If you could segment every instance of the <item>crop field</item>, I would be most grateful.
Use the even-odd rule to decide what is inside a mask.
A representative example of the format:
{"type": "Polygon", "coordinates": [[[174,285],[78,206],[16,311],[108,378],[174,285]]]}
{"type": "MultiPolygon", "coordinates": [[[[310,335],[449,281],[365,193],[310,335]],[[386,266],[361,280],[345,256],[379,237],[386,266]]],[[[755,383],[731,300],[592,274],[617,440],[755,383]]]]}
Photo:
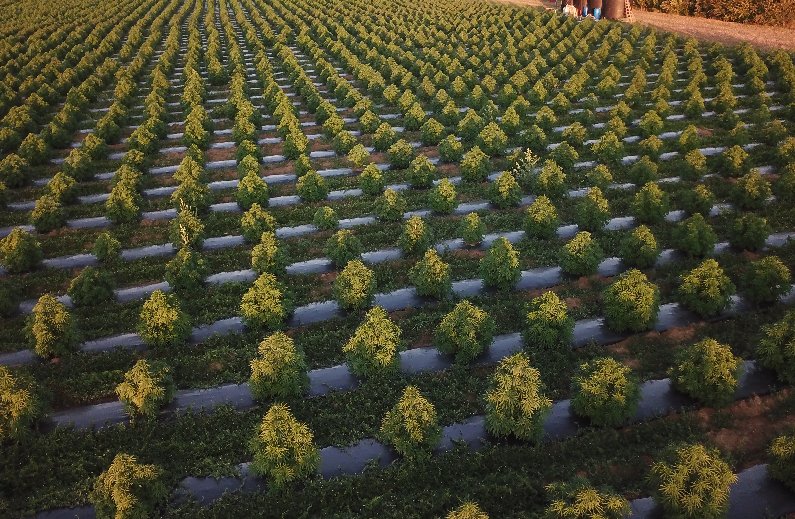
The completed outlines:
{"type": "Polygon", "coordinates": [[[795,67],[793,54],[706,43],[623,23],[563,18],[554,12],[479,1],[293,0],[59,0],[2,1],[0,51],[0,517],[219,517],[342,517],[763,518],[795,513],[795,310],[795,67]]]}

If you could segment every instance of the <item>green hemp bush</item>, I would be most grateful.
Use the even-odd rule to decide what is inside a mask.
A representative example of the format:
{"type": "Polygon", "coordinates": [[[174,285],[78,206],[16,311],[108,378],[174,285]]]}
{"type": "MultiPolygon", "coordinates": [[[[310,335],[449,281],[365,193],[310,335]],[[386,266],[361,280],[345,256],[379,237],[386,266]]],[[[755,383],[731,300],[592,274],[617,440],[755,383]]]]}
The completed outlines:
{"type": "Polygon", "coordinates": [[[791,273],[788,267],[776,256],[768,256],[750,263],[741,278],[740,287],[740,293],[752,303],[757,305],[774,303],[791,289],[791,273]]]}
{"type": "Polygon", "coordinates": [[[299,396],[308,385],[307,365],[303,351],[295,345],[294,340],[281,331],[267,337],[260,342],[257,350],[258,356],[250,361],[251,375],[249,381],[249,385],[255,398],[260,401],[270,398],[283,398],[299,396]]]}
{"type": "Polygon", "coordinates": [[[162,479],[162,471],[154,465],[140,464],[135,456],[124,453],[117,453],[110,465],[96,480],[89,500],[95,506],[97,519],[135,519],[155,516],[155,508],[168,497],[168,491],[162,479]]]}
{"type": "Polygon", "coordinates": [[[489,199],[492,204],[499,208],[504,209],[511,207],[515,207],[520,204],[522,197],[522,190],[515,178],[510,172],[505,171],[501,173],[493,183],[491,183],[489,190],[489,199]]]}
{"type": "Polygon", "coordinates": [[[770,461],[768,468],[770,476],[776,480],[780,481],[790,489],[795,491],[795,435],[782,435],[774,439],[769,448],[768,453],[770,461]]]}
{"type": "Polygon", "coordinates": [[[452,289],[452,285],[450,275],[450,266],[443,261],[435,249],[431,248],[426,250],[423,257],[409,270],[409,279],[415,287],[418,295],[426,297],[430,297],[442,299],[449,295],[452,289]]]}
{"type": "Polygon", "coordinates": [[[260,238],[263,232],[273,232],[276,228],[276,220],[269,212],[255,202],[241,217],[241,232],[245,240],[250,243],[257,242],[260,238]]]}
{"type": "Polygon", "coordinates": [[[274,232],[266,232],[261,235],[259,243],[252,248],[251,255],[251,265],[253,270],[259,274],[268,273],[278,273],[284,268],[287,262],[287,255],[282,245],[278,241],[274,232]]]}
{"type": "Polygon", "coordinates": [[[769,182],[755,169],[738,179],[733,189],[732,199],[735,204],[742,209],[747,210],[761,210],[765,205],[768,198],[773,194],[769,182]]]}
{"type": "Polygon", "coordinates": [[[432,186],[434,178],[437,176],[437,167],[424,155],[419,155],[407,165],[408,169],[406,177],[413,189],[426,189],[432,186]]]}
{"type": "Polygon", "coordinates": [[[469,183],[480,183],[486,180],[489,173],[489,157],[477,146],[475,146],[465,154],[461,160],[460,165],[462,180],[469,183]]]}
{"type": "Polygon", "coordinates": [[[301,200],[308,202],[315,202],[326,199],[328,192],[328,188],[326,184],[325,179],[314,170],[310,170],[298,179],[297,186],[297,192],[301,200]]]}
{"type": "Polygon", "coordinates": [[[368,311],[363,322],[356,330],[353,335],[343,348],[351,372],[358,376],[366,377],[377,376],[394,372],[398,367],[399,360],[397,354],[400,345],[401,329],[390,320],[385,310],[380,307],[375,307],[368,311]]]}
{"type": "Polygon", "coordinates": [[[257,330],[272,330],[280,328],[292,310],[292,302],[284,287],[272,273],[263,273],[257,279],[252,286],[242,297],[240,308],[240,314],[246,327],[257,330]]]}
{"type": "Polygon", "coordinates": [[[435,408],[431,402],[425,398],[415,386],[409,385],[404,390],[400,399],[392,409],[384,416],[381,426],[379,436],[390,445],[402,456],[411,460],[425,459],[429,457],[433,449],[438,443],[441,438],[441,428],[438,423],[438,418],[435,408]]]}
{"type": "Polygon", "coordinates": [[[407,205],[404,197],[396,191],[390,188],[385,190],[375,201],[375,213],[380,220],[390,222],[396,222],[402,219],[406,210],[407,205]]]}
{"type": "Polygon", "coordinates": [[[702,184],[696,184],[693,188],[688,190],[683,194],[682,207],[688,214],[700,214],[705,217],[709,216],[715,200],[715,196],[707,187],[702,184]]]}
{"type": "Polygon", "coordinates": [[[462,218],[459,231],[465,245],[470,247],[479,245],[483,241],[486,228],[484,224],[477,213],[471,212],[462,218]]]}
{"type": "Polygon", "coordinates": [[[484,257],[480,261],[480,274],[484,281],[485,287],[495,288],[501,290],[511,290],[520,278],[521,274],[519,266],[519,254],[505,237],[501,237],[494,241],[484,257]]]}
{"type": "Polygon", "coordinates": [[[564,483],[560,482],[547,485],[546,489],[551,501],[546,510],[546,516],[550,519],[624,519],[630,515],[630,504],[624,497],[605,487],[598,488],[593,486],[586,478],[578,477],[571,481],[564,483]]]}
{"type": "Polygon", "coordinates": [[[41,233],[48,233],[56,229],[62,228],[66,221],[66,217],[61,203],[55,198],[49,195],[43,195],[36,201],[34,209],[30,212],[30,221],[37,231],[41,233]]]}
{"type": "Polygon", "coordinates": [[[590,233],[584,231],[576,234],[570,241],[563,245],[560,257],[560,264],[564,273],[575,276],[584,276],[594,274],[598,267],[604,256],[602,249],[596,241],[592,237],[590,233]]]}
{"type": "MultiPolygon", "coordinates": [[[[407,168],[412,164],[414,157],[414,149],[409,142],[403,139],[399,139],[390,146],[388,150],[388,156],[392,169],[403,169],[407,168]]],[[[427,158],[420,156],[421,159],[427,160],[427,158]]]]}
{"type": "Polygon", "coordinates": [[[375,164],[371,163],[367,165],[359,176],[359,186],[365,195],[374,196],[380,194],[384,189],[385,182],[381,171],[375,164]]]}
{"type": "Polygon", "coordinates": [[[328,206],[323,206],[316,211],[313,217],[313,223],[319,230],[331,230],[337,228],[339,223],[339,219],[334,209],[328,206]]]}
{"type": "Polygon", "coordinates": [[[638,222],[646,224],[653,224],[662,222],[669,210],[669,203],[668,196],[655,182],[648,182],[636,194],[632,203],[632,212],[638,222]]]}
{"type": "Polygon", "coordinates": [[[15,227],[10,234],[0,241],[0,257],[3,266],[11,273],[17,273],[28,272],[35,269],[41,261],[43,256],[40,244],[33,235],[19,227],[15,227]]]}
{"type": "Polygon", "coordinates": [[[540,239],[549,239],[555,237],[559,223],[558,213],[555,207],[548,197],[541,195],[525,210],[524,229],[526,234],[529,238],[540,239]]]}
{"type": "Polygon", "coordinates": [[[93,248],[93,253],[99,262],[106,265],[112,265],[117,263],[121,258],[121,245],[119,241],[108,232],[104,232],[96,238],[93,248]]]}
{"type": "Polygon", "coordinates": [[[172,221],[170,229],[170,239],[175,248],[181,248],[186,247],[198,249],[203,244],[205,231],[204,225],[194,210],[183,204],[179,210],[176,218],[172,221]]]}
{"type": "Polygon", "coordinates": [[[698,266],[683,276],[678,291],[678,298],[684,307],[703,317],[710,317],[718,315],[728,307],[735,289],[734,285],[715,259],[706,259],[698,266]]]}
{"type": "Polygon", "coordinates": [[[127,413],[134,419],[141,418],[147,420],[152,420],[156,418],[159,411],[172,400],[175,391],[174,384],[169,367],[165,363],[156,361],[149,361],[142,359],[137,361],[133,367],[125,373],[123,382],[116,386],[115,391],[119,399],[123,404],[127,413]]]}
{"type": "Polygon", "coordinates": [[[711,226],[702,215],[697,213],[682,221],[676,226],[673,233],[673,237],[678,249],[688,256],[693,257],[703,257],[708,255],[713,252],[717,240],[717,236],[711,226]]]}
{"type": "Polygon", "coordinates": [[[143,305],[139,317],[138,332],[145,344],[154,347],[178,346],[187,340],[191,332],[191,324],[189,316],[182,311],[175,295],[156,290],[143,305]]]}
{"type": "Polygon", "coordinates": [[[577,224],[581,230],[593,232],[601,231],[610,218],[610,208],[607,200],[599,188],[593,186],[577,205],[577,224]]]}
{"type": "Polygon", "coordinates": [[[403,227],[403,231],[399,239],[398,243],[402,251],[407,255],[417,255],[428,249],[432,244],[432,232],[421,217],[415,215],[409,218],[405,223],[403,227]]]}
{"type": "Polygon", "coordinates": [[[434,337],[436,346],[441,352],[455,357],[457,363],[466,364],[478,357],[491,343],[495,328],[494,320],[485,311],[465,300],[458,303],[453,310],[444,316],[436,329],[434,337]]]}
{"type": "Polygon", "coordinates": [[[704,445],[697,444],[683,446],[674,450],[667,460],[655,463],[652,467],[650,475],[651,483],[656,490],[655,499],[662,507],[667,517],[695,519],[717,519],[725,516],[727,510],[730,487],[737,479],[728,464],[721,459],[718,451],[707,449],[704,445]]]}
{"type": "Polygon", "coordinates": [[[431,209],[438,214],[451,214],[457,205],[456,190],[453,184],[448,178],[443,178],[429,194],[429,200],[431,209]]]}
{"type": "Polygon", "coordinates": [[[734,219],[731,225],[731,231],[729,235],[729,244],[736,249],[741,250],[758,251],[764,247],[768,235],[772,232],[772,228],[768,223],[766,219],[752,213],[745,213],[734,219]]]}
{"type": "Polygon", "coordinates": [[[458,507],[447,514],[446,519],[489,519],[489,515],[482,511],[478,504],[473,502],[465,502],[458,507]]]}
{"type": "Polygon", "coordinates": [[[795,381],[795,311],[788,311],[780,321],[763,327],[762,334],[756,353],[757,358],[760,364],[775,371],[779,379],[791,384],[795,381]]]}
{"type": "Polygon", "coordinates": [[[657,181],[658,177],[658,165],[648,156],[645,155],[629,168],[629,177],[631,181],[637,185],[643,185],[649,182],[657,181]]]}
{"type": "Polygon", "coordinates": [[[362,245],[360,240],[355,236],[353,232],[347,229],[341,229],[328,239],[325,246],[325,253],[332,261],[335,266],[340,267],[346,265],[349,261],[360,258],[362,251],[362,245]]]}
{"type": "Polygon", "coordinates": [[[617,332],[638,332],[646,330],[652,327],[656,321],[659,310],[660,298],[659,289],[640,271],[633,269],[623,274],[603,292],[603,304],[606,324],[611,329],[617,332]]]}
{"type": "Polygon", "coordinates": [[[581,364],[576,375],[572,378],[573,394],[571,401],[572,410],[578,415],[589,418],[592,424],[599,426],[618,426],[623,424],[635,414],[640,396],[640,388],[631,368],[609,357],[595,359],[581,364]]]}
{"type": "Polygon", "coordinates": [[[361,260],[356,259],[349,261],[334,281],[333,288],[334,295],[341,308],[345,310],[355,310],[367,307],[372,300],[375,287],[375,281],[373,272],[368,268],[364,264],[361,260]]]}
{"type": "Polygon", "coordinates": [[[75,306],[90,306],[111,301],[114,296],[113,288],[115,284],[113,278],[106,270],[92,267],[85,268],[71,281],[67,292],[75,306]]]}
{"type": "Polygon", "coordinates": [[[569,315],[566,304],[553,291],[548,291],[540,296],[533,298],[527,307],[524,325],[522,329],[522,337],[526,348],[531,351],[550,350],[560,346],[568,347],[571,341],[575,322],[569,315]]]}
{"type": "Polygon", "coordinates": [[[195,290],[204,285],[204,281],[208,272],[208,268],[202,254],[184,246],[177,253],[166,265],[165,278],[173,290],[179,292],[184,291],[195,290]]]}
{"type": "Polygon", "coordinates": [[[35,385],[31,379],[21,373],[13,372],[7,366],[0,366],[0,444],[10,440],[21,439],[29,435],[30,428],[41,413],[42,407],[35,385]]]}
{"type": "Polygon", "coordinates": [[[654,235],[650,229],[642,224],[626,235],[621,242],[620,249],[620,256],[623,263],[629,266],[641,269],[644,268],[649,268],[655,265],[660,252],[660,248],[654,235]]]}
{"type": "Polygon", "coordinates": [[[254,203],[262,207],[267,207],[269,200],[269,190],[266,182],[260,177],[258,173],[252,172],[248,172],[239,182],[236,193],[236,200],[241,209],[246,210],[250,209],[254,203]]]}
{"type": "Polygon", "coordinates": [[[669,372],[674,388],[692,397],[709,406],[723,406],[733,401],[736,388],[743,370],[743,360],[733,354],[731,348],[716,341],[708,338],[679,350],[676,355],[674,364],[669,372]]]}
{"type": "Polygon", "coordinates": [[[511,436],[526,441],[538,441],[543,433],[543,423],[552,406],[552,401],[544,395],[540,372],[531,366],[529,358],[524,353],[518,353],[502,360],[497,367],[485,397],[487,431],[498,437],[511,436]]]}
{"type": "Polygon", "coordinates": [[[27,320],[26,327],[26,333],[33,345],[34,352],[42,358],[59,357],[76,351],[78,346],[78,336],[74,319],[65,306],[51,294],[44,294],[38,300],[27,320]]]}
{"type": "Polygon", "coordinates": [[[553,160],[547,159],[534,179],[532,183],[534,192],[539,195],[543,195],[551,199],[556,200],[563,198],[567,194],[566,185],[566,176],[561,167],[553,160]]]}
{"type": "Polygon", "coordinates": [[[316,473],[320,463],[320,454],[314,443],[313,434],[307,425],[297,420],[285,404],[275,404],[269,408],[249,445],[253,458],[251,468],[254,473],[266,478],[269,484],[276,488],[283,488],[290,483],[309,478],[316,473]]]}

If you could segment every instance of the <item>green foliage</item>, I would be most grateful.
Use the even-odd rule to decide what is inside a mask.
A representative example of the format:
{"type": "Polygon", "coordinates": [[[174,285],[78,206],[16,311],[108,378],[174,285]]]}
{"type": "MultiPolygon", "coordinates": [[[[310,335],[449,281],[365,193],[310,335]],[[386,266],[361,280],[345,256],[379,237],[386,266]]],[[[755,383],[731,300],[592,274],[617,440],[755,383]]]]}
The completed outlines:
{"type": "Polygon", "coordinates": [[[359,143],[350,150],[347,155],[348,160],[356,167],[361,167],[370,161],[370,154],[367,150],[363,144],[359,143]]]}
{"type": "Polygon", "coordinates": [[[586,177],[588,182],[592,185],[598,187],[603,191],[607,189],[613,181],[613,176],[608,167],[602,164],[601,163],[587,173],[586,177]]]}
{"type": "Polygon", "coordinates": [[[790,203],[795,202],[795,163],[793,163],[785,167],[773,186],[773,190],[776,196],[781,202],[790,203]]]}
{"type": "Polygon", "coordinates": [[[683,276],[678,292],[680,302],[688,309],[703,317],[709,317],[717,315],[727,308],[731,300],[731,296],[736,288],[715,259],[707,259],[698,266],[683,276]]]}
{"type": "Polygon", "coordinates": [[[365,266],[361,260],[355,259],[348,262],[334,281],[333,288],[335,298],[343,309],[348,310],[354,310],[364,308],[369,305],[372,299],[375,288],[375,281],[373,272],[365,266]]]}
{"type": "Polygon", "coordinates": [[[65,306],[50,294],[44,294],[38,300],[27,320],[26,333],[33,346],[34,352],[39,356],[44,358],[64,356],[75,351],[78,346],[78,333],[73,318],[65,306]]]}
{"type": "Polygon", "coordinates": [[[629,177],[631,181],[637,185],[641,185],[658,180],[658,165],[649,156],[645,155],[635,162],[629,170],[629,177]]]}
{"type": "Polygon", "coordinates": [[[571,240],[562,247],[560,259],[560,264],[563,271],[567,274],[578,276],[584,276],[594,274],[605,255],[598,243],[592,238],[591,233],[585,231],[581,231],[571,240]]]}
{"type": "Polygon", "coordinates": [[[292,302],[284,287],[272,273],[262,273],[242,297],[240,307],[240,314],[245,325],[249,328],[257,330],[272,330],[280,328],[292,310],[292,302]]]}
{"type": "Polygon", "coordinates": [[[485,153],[491,156],[500,155],[504,153],[508,140],[507,136],[496,122],[489,122],[480,132],[477,138],[478,144],[485,153]]]}
{"type": "Polygon", "coordinates": [[[442,139],[445,130],[444,125],[432,118],[428,118],[421,126],[421,139],[424,145],[434,146],[438,145],[442,139]]]}
{"type": "Polygon", "coordinates": [[[367,165],[359,176],[359,186],[362,190],[364,194],[372,196],[377,195],[383,191],[385,182],[381,171],[375,164],[371,163],[367,165]]]}
{"type": "Polygon", "coordinates": [[[444,316],[436,329],[434,336],[435,344],[440,351],[448,355],[454,356],[457,363],[466,364],[478,357],[491,343],[495,328],[494,320],[485,311],[465,300],[458,303],[453,310],[444,316]]]}
{"type": "Polygon", "coordinates": [[[482,511],[480,507],[475,502],[465,502],[458,507],[447,514],[446,519],[489,519],[489,515],[482,511]]]}
{"type": "Polygon", "coordinates": [[[269,190],[267,185],[263,179],[255,172],[248,172],[239,182],[236,193],[236,200],[238,204],[242,209],[247,210],[251,208],[254,203],[264,207],[268,206],[269,196],[269,190]]]}
{"type": "Polygon", "coordinates": [[[550,159],[562,167],[564,171],[571,171],[575,163],[579,158],[579,155],[573,147],[567,142],[563,142],[558,146],[553,149],[549,155],[550,159]]]}
{"type": "Polygon", "coordinates": [[[669,202],[667,194],[661,190],[657,183],[652,182],[648,182],[636,194],[632,203],[632,212],[636,219],[641,223],[650,224],[658,223],[663,221],[669,209],[669,202]]]}
{"type": "Polygon", "coordinates": [[[456,191],[454,186],[450,180],[446,178],[442,178],[435,188],[430,192],[429,199],[431,209],[438,214],[449,214],[457,207],[456,191]]]}
{"type": "Polygon", "coordinates": [[[316,211],[313,217],[313,223],[319,230],[330,230],[335,228],[339,225],[339,220],[334,209],[328,206],[323,206],[316,211]]]}
{"type": "Polygon", "coordinates": [[[328,193],[328,188],[326,184],[325,179],[314,170],[310,170],[298,179],[297,186],[297,192],[302,201],[311,202],[315,202],[326,199],[328,193]]]}
{"type": "Polygon", "coordinates": [[[769,473],[771,477],[781,482],[792,490],[795,489],[795,435],[782,435],[775,438],[768,449],[768,453],[770,461],[768,468],[769,473]]]}
{"type": "Polygon", "coordinates": [[[108,232],[104,232],[96,238],[93,248],[93,253],[97,258],[100,263],[110,265],[117,263],[121,257],[121,245],[119,241],[108,232]]]}
{"type": "Polygon", "coordinates": [[[314,443],[313,434],[307,425],[298,421],[285,404],[274,404],[266,413],[250,443],[250,450],[254,456],[251,466],[253,472],[266,478],[269,484],[278,489],[296,481],[309,478],[316,473],[320,463],[320,454],[314,443]]]}
{"type": "Polygon", "coordinates": [[[776,371],[779,379],[789,383],[795,382],[795,311],[789,311],[779,322],[762,327],[762,337],[757,348],[756,354],[759,361],[762,365],[776,371]]]}
{"type": "Polygon", "coordinates": [[[125,373],[123,382],[118,385],[115,390],[119,399],[124,405],[126,412],[133,418],[143,418],[149,420],[155,419],[160,409],[169,403],[174,395],[174,386],[169,367],[164,363],[142,359],[137,361],[133,367],[125,373]]]}
{"type": "Polygon", "coordinates": [[[546,160],[538,174],[535,178],[533,184],[534,190],[537,194],[546,196],[552,199],[559,199],[566,195],[567,191],[565,186],[566,178],[562,168],[553,160],[546,160]]]}
{"type": "Polygon", "coordinates": [[[19,372],[13,372],[5,366],[0,366],[0,444],[13,439],[20,439],[28,436],[30,427],[40,415],[42,410],[42,405],[34,383],[30,378],[19,372]]]}
{"type": "Polygon", "coordinates": [[[700,150],[696,149],[690,151],[685,154],[681,170],[681,175],[683,179],[691,181],[698,181],[706,173],[707,167],[706,158],[700,150]]]}
{"type": "Polygon", "coordinates": [[[486,287],[502,290],[511,290],[520,278],[521,274],[519,264],[519,254],[505,237],[501,237],[494,241],[484,257],[480,260],[480,274],[486,287]]]}
{"type": "Polygon", "coordinates": [[[552,401],[544,395],[540,372],[531,366],[529,358],[524,353],[518,353],[502,360],[496,369],[485,397],[486,415],[486,426],[489,432],[496,436],[513,436],[521,440],[538,441],[543,433],[543,423],[552,406],[552,401]]]}
{"type": "Polygon", "coordinates": [[[655,265],[660,252],[660,247],[652,231],[646,225],[641,225],[625,236],[621,242],[620,255],[621,259],[626,265],[637,268],[649,268],[655,265]]]}
{"type": "Polygon", "coordinates": [[[177,253],[173,259],[169,261],[166,265],[165,279],[173,290],[178,292],[199,289],[204,283],[204,279],[207,274],[207,266],[201,254],[187,247],[183,247],[177,253]]]}
{"type": "Polygon", "coordinates": [[[460,233],[465,246],[475,246],[480,244],[483,240],[486,228],[484,224],[477,213],[471,212],[462,218],[460,226],[460,233]]]}
{"type": "Polygon", "coordinates": [[[553,203],[545,195],[541,195],[525,210],[524,229],[528,238],[545,239],[549,239],[555,237],[559,222],[558,213],[553,203]]]}
{"type": "Polygon", "coordinates": [[[50,195],[42,195],[36,202],[35,206],[30,215],[31,222],[39,233],[47,233],[56,229],[63,227],[66,221],[66,217],[61,204],[56,198],[50,195]]]}
{"type": "Polygon", "coordinates": [[[489,199],[492,204],[501,209],[518,206],[522,199],[522,190],[514,176],[511,172],[503,171],[490,186],[489,191],[489,199]]]}
{"type": "Polygon", "coordinates": [[[283,269],[287,261],[286,254],[283,247],[279,243],[274,232],[263,232],[260,238],[260,242],[253,247],[251,254],[251,261],[252,269],[259,274],[268,272],[272,273],[276,273],[283,269]]]}
{"type": "Polygon", "coordinates": [[[114,185],[108,198],[105,203],[105,208],[106,216],[115,224],[122,224],[131,223],[137,221],[140,215],[140,208],[141,198],[135,186],[126,182],[121,182],[114,185]]]}
{"type": "Polygon", "coordinates": [[[683,195],[682,207],[687,213],[694,214],[698,213],[705,217],[709,216],[715,200],[714,194],[704,184],[696,184],[692,189],[688,189],[683,195]]]}
{"type": "Polygon", "coordinates": [[[255,242],[259,240],[263,232],[273,232],[276,228],[276,220],[268,211],[263,208],[259,204],[255,203],[241,216],[241,232],[244,238],[248,242],[255,242]]]}
{"type": "Polygon", "coordinates": [[[639,386],[630,368],[610,357],[598,358],[580,365],[577,374],[572,378],[573,394],[571,401],[572,410],[578,415],[589,418],[592,424],[599,426],[618,426],[626,422],[635,413],[640,395],[639,386]]]}
{"type": "Polygon", "coordinates": [[[401,167],[409,167],[406,176],[412,188],[419,189],[430,188],[437,173],[436,166],[424,155],[419,155],[410,162],[411,163],[401,167]]]}
{"type": "Polygon", "coordinates": [[[57,172],[46,186],[46,192],[56,200],[64,204],[75,202],[76,196],[76,189],[75,187],[77,183],[75,179],[61,172],[57,172]]]}
{"type": "Polygon", "coordinates": [[[423,252],[431,246],[433,238],[431,230],[425,223],[421,217],[414,215],[404,222],[403,231],[399,239],[398,243],[402,251],[407,255],[416,255],[423,252]]]}
{"type": "Polygon", "coordinates": [[[90,499],[95,508],[97,519],[142,519],[153,516],[156,506],[167,498],[168,491],[162,480],[162,471],[154,465],[142,464],[138,462],[135,456],[124,453],[118,453],[108,468],[96,480],[90,499]]]}
{"type": "Polygon", "coordinates": [[[641,118],[639,123],[639,127],[644,137],[654,136],[662,132],[664,126],[664,122],[660,116],[653,110],[652,110],[645,113],[641,118]]]}
{"type": "Polygon", "coordinates": [[[606,131],[598,141],[591,146],[591,150],[598,160],[612,166],[619,165],[624,154],[624,147],[622,142],[614,131],[606,131]]]}
{"type": "Polygon", "coordinates": [[[669,372],[673,384],[676,389],[692,397],[709,406],[723,406],[733,401],[736,388],[743,370],[743,363],[741,359],[733,354],[731,348],[716,341],[708,338],[686,347],[677,352],[675,362],[669,372]]]}
{"type": "Polygon", "coordinates": [[[451,134],[441,140],[438,146],[438,151],[442,162],[451,163],[461,160],[463,148],[461,142],[455,138],[457,137],[451,134]]]}
{"type": "Polygon", "coordinates": [[[717,451],[709,450],[701,444],[681,446],[670,455],[668,460],[655,463],[651,469],[650,480],[656,490],[655,499],[663,508],[667,517],[686,519],[717,519],[725,516],[728,503],[730,486],[737,480],[729,465],[721,459],[717,451]]]}
{"type": "Polygon", "coordinates": [[[788,267],[776,256],[769,256],[758,260],[751,262],[741,278],[740,289],[741,294],[753,304],[767,304],[776,302],[779,298],[791,290],[791,273],[788,267]]]}
{"type": "Polygon", "coordinates": [[[383,418],[379,436],[392,446],[402,456],[412,460],[425,459],[429,457],[433,448],[437,445],[441,437],[441,428],[438,423],[437,413],[432,403],[425,398],[415,386],[409,385],[404,390],[400,399],[396,404],[383,418]]]}
{"type": "Polygon", "coordinates": [[[451,291],[452,287],[450,275],[450,266],[441,259],[435,249],[431,248],[425,251],[423,258],[418,261],[409,271],[409,279],[416,288],[417,293],[421,296],[440,298],[446,297],[451,291]]]}
{"type": "Polygon", "coordinates": [[[403,139],[400,139],[390,146],[388,150],[388,156],[392,169],[403,169],[407,168],[411,165],[414,158],[414,149],[409,142],[403,139]]]}
{"type": "Polygon", "coordinates": [[[337,266],[344,266],[350,261],[359,258],[362,252],[362,245],[359,239],[349,229],[341,229],[328,239],[325,246],[325,253],[332,261],[337,266]]]}
{"type": "Polygon", "coordinates": [[[296,346],[292,338],[282,332],[278,332],[267,337],[260,342],[258,348],[258,356],[250,361],[251,375],[249,381],[249,386],[255,398],[260,401],[271,398],[285,398],[299,396],[308,385],[307,365],[303,351],[296,346]]]}
{"type": "Polygon", "coordinates": [[[577,223],[580,229],[592,232],[601,231],[609,220],[610,216],[610,207],[608,202],[601,190],[597,187],[592,187],[577,205],[577,223]]]}
{"type": "Polygon", "coordinates": [[[43,256],[39,242],[28,232],[19,227],[15,227],[7,236],[0,241],[0,255],[3,267],[11,273],[19,273],[31,271],[39,265],[43,256]]]}
{"type": "Polygon", "coordinates": [[[646,276],[640,271],[633,269],[623,274],[603,292],[602,297],[606,323],[609,328],[617,332],[638,332],[646,330],[652,327],[656,321],[660,302],[660,296],[658,287],[647,280],[646,276]]]}
{"type": "Polygon", "coordinates": [[[175,248],[200,248],[204,240],[204,225],[201,220],[192,208],[183,205],[178,212],[177,216],[172,222],[170,228],[170,235],[171,241],[175,248]]]}
{"type": "Polygon", "coordinates": [[[755,169],[750,172],[742,176],[735,184],[732,196],[734,203],[742,209],[749,210],[758,210],[763,208],[769,196],[771,196],[772,192],[769,182],[762,177],[758,170],[755,169]]]}
{"type": "Polygon", "coordinates": [[[762,249],[768,236],[773,231],[766,219],[752,213],[745,213],[734,219],[731,226],[731,231],[729,235],[729,242],[733,248],[742,250],[757,251],[762,249]]]}
{"type": "Polygon", "coordinates": [[[713,252],[717,240],[717,236],[710,225],[701,214],[698,213],[681,222],[675,227],[673,235],[677,248],[690,257],[703,257],[713,252]]]}
{"type": "Polygon", "coordinates": [[[113,290],[115,283],[110,273],[103,269],[94,268],[89,266],[84,269],[71,281],[67,292],[75,306],[90,306],[111,301],[114,296],[113,290]]]}
{"type": "Polygon", "coordinates": [[[734,145],[723,152],[720,157],[721,172],[724,176],[733,177],[738,177],[747,172],[750,166],[750,158],[747,152],[739,145],[734,145]]]}
{"type": "Polygon", "coordinates": [[[375,211],[378,218],[383,221],[395,222],[401,220],[406,210],[406,202],[404,197],[400,193],[390,188],[384,191],[375,201],[375,211]]]}
{"type": "Polygon", "coordinates": [[[543,294],[532,299],[527,308],[522,334],[525,346],[532,351],[551,350],[560,346],[567,347],[571,341],[575,322],[568,314],[566,304],[553,291],[548,291],[543,294]]]}
{"type": "Polygon", "coordinates": [[[551,502],[546,511],[546,516],[550,519],[622,519],[630,515],[630,504],[624,497],[607,488],[597,488],[591,485],[588,480],[579,477],[567,483],[554,483],[546,486],[551,502]]]}
{"type": "Polygon", "coordinates": [[[24,159],[17,155],[12,153],[0,160],[0,180],[9,187],[16,188],[25,186],[29,181],[29,176],[27,172],[29,165],[24,159]]]}
{"type": "Polygon", "coordinates": [[[478,146],[475,146],[466,153],[461,161],[460,165],[462,180],[466,182],[478,183],[486,180],[489,172],[490,163],[488,157],[478,146]]]}
{"type": "Polygon", "coordinates": [[[138,332],[145,344],[154,347],[179,346],[187,340],[191,332],[191,324],[189,316],[181,310],[179,302],[176,296],[158,290],[153,292],[143,305],[139,317],[138,332]]]}
{"type": "Polygon", "coordinates": [[[368,311],[363,322],[357,328],[353,335],[343,347],[347,362],[351,372],[358,376],[367,377],[378,376],[394,372],[398,369],[399,359],[397,355],[400,345],[401,329],[391,321],[383,308],[377,306],[368,311]]]}

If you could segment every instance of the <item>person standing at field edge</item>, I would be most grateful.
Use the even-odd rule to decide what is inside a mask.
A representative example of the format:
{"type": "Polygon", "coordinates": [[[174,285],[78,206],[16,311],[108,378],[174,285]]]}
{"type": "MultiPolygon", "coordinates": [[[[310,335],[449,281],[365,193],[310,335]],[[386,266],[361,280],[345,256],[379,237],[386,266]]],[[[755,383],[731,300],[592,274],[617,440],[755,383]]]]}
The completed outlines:
{"type": "Polygon", "coordinates": [[[595,20],[599,20],[601,17],[602,4],[602,0],[589,0],[588,4],[589,4],[592,15],[595,20]]]}
{"type": "Polygon", "coordinates": [[[563,10],[563,14],[569,16],[577,18],[578,14],[577,8],[573,5],[573,0],[567,0],[567,4],[564,8],[563,10]]]}

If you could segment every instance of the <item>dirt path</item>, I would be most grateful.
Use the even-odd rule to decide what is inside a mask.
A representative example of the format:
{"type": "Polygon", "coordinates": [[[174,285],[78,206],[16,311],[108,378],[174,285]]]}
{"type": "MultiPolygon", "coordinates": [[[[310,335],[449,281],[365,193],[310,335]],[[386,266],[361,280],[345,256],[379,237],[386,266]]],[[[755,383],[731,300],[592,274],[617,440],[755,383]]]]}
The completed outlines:
{"type": "MultiPolygon", "coordinates": [[[[763,49],[782,49],[795,51],[795,29],[728,22],[698,17],[690,17],[656,12],[642,11],[634,9],[634,22],[660,29],[673,32],[707,41],[713,41],[725,44],[738,44],[746,42],[763,49]]],[[[552,8],[557,3],[546,0],[497,0],[507,3],[526,6],[552,8]]]]}

